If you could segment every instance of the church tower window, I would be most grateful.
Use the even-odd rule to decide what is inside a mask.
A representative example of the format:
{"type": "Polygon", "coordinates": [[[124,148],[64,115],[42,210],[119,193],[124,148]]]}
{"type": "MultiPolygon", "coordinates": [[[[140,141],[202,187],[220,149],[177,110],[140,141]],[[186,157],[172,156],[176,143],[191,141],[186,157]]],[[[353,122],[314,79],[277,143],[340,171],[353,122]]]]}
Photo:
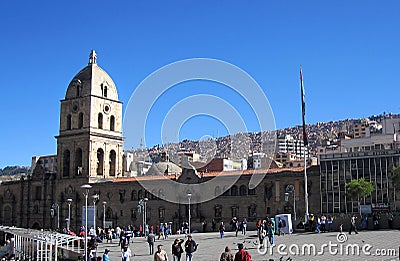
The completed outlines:
{"type": "Polygon", "coordinates": [[[112,116],[110,118],[110,131],[114,131],[115,129],[115,118],[116,117],[112,116]]]}
{"type": "Polygon", "coordinates": [[[97,151],[97,175],[103,175],[104,158],[104,152],[100,147],[97,151]]]}
{"type": "Polygon", "coordinates": [[[83,114],[81,111],[79,114],[78,127],[79,129],[83,128],[83,114]]]}
{"type": "Polygon", "coordinates": [[[99,129],[103,129],[103,115],[104,114],[100,113],[98,115],[98,127],[99,129]]]}
{"type": "Polygon", "coordinates": [[[83,152],[82,154],[82,150],[83,149],[79,148],[75,151],[75,165],[76,171],[75,175],[81,175],[82,173],[81,174],[82,168],[82,162],[83,162],[82,158],[83,152]]]}
{"type": "Polygon", "coordinates": [[[104,91],[103,96],[106,97],[107,97],[107,86],[104,86],[104,91]]]}
{"type": "Polygon", "coordinates": [[[63,154],[63,176],[65,177],[69,176],[70,172],[70,152],[69,150],[65,150],[63,154]]]}
{"type": "Polygon", "coordinates": [[[66,129],[69,130],[71,130],[72,124],[72,118],[71,114],[68,114],[67,117],[67,125],[66,129]]]}
{"type": "Polygon", "coordinates": [[[116,152],[113,150],[110,151],[109,167],[110,167],[109,171],[109,175],[111,176],[115,176],[116,164],[116,152]]]}

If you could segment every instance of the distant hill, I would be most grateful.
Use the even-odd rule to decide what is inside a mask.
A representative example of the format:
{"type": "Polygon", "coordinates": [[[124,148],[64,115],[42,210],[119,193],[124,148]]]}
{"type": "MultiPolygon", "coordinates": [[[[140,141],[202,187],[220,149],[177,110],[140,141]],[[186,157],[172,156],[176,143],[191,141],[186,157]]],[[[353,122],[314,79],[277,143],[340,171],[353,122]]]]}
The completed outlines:
{"type": "Polygon", "coordinates": [[[3,169],[0,169],[0,176],[11,176],[21,174],[28,174],[30,170],[30,167],[22,166],[8,166],[3,169]]]}

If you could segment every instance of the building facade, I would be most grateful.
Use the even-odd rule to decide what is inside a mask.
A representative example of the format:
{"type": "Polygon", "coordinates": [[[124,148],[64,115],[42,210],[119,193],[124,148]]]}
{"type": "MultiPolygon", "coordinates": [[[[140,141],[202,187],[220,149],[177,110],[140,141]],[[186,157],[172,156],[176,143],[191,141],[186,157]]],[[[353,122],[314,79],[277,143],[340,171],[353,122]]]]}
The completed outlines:
{"type": "MultiPolygon", "coordinates": [[[[0,224],[21,227],[41,229],[55,229],[65,227],[68,219],[72,229],[76,231],[82,224],[85,201],[83,184],[91,184],[89,204],[94,207],[93,218],[101,225],[104,218],[108,225],[141,225],[142,219],[137,207],[141,199],[147,198],[147,223],[156,225],[161,222],[173,222],[175,228],[183,221],[188,220],[188,205],[186,195],[182,195],[182,203],[172,203],[162,199],[164,183],[171,180],[178,183],[200,183],[207,182],[220,175],[220,172],[210,172],[199,174],[193,170],[182,170],[171,163],[161,162],[149,167],[149,175],[139,175],[135,177],[125,177],[123,165],[132,165],[130,159],[124,158],[123,152],[122,121],[122,104],[118,99],[117,89],[112,79],[103,69],[98,66],[96,52],[91,52],[88,65],[77,74],[68,85],[65,97],[61,102],[60,115],[60,129],[57,138],[57,156],[34,157],[32,161],[32,171],[30,175],[22,176],[20,180],[0,183],[0,224]],[[156,184],[157,189],[149,191],[142,187],[143,180],[156,184]],[[91,197],[98,194],[97,198],[91,197]]],[[[208,188],[214,195],[212,200],[205,202],[197,202],[193,199],[191,211],[193,229],[200,229],[201,219],[229,222],[232,217],[248,218],[251,223],[268,215],[294,212],[292,200],[285,202],[286,187],[292,184],[295,188],[296,211],[298,218],[304,214],[304,167],[281,169],[264,169],[224,172],[227,175],[238,177],[232,186],[217,186],[208,188]],[[260,176],[258,186],[249,189],[249,182],[253,175],[260,176]]],[[[308,167],[308,178],[310,212],[316,212],[320,209],[319,176],[319,167],[308,167]]]]}
{"type": "Polygon", "coordinates": [[[341,153],[334,153],[319,156],[320,173],[321,213],[358,213],[359,209],[358,202],[354,199],[349,198],[346,193],[345,184],[354,179],[365,178],[365,180],[371,182],[375,189],[370,197],[361,200],[361,204],[374,206],[379,205],[383,205],[387,206],[388,210],[394,210],[396,205],[394,188],[391,180],[392,176],[392,170],[394,166],[399,166],[400,160],[400,150],[374,150],[372,151],[353,152],[341,153]]]}

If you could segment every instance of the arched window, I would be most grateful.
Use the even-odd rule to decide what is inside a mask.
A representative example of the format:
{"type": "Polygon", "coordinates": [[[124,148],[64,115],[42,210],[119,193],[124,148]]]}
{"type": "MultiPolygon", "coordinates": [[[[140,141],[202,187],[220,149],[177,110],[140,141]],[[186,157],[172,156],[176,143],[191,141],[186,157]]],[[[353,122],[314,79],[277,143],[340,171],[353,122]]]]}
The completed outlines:
{"type": "Polygon", "coordinates": [[[107,97],[107,86],[104,86],[104,94],[103,92],[104,97],[107,97]]]}
{"type": "Polygon", "coordinates": [[[71,130],[72,126],[72,118],[71,114],[68,114],[67,117],[67,124],[66,128],[67,130],[71,130]]]}
{"type": "Polygon", "coordinates": [[[116,168],[115,169],[116,165],[116,152],[113,150],[110,151],[109,160],[109,175],[111,176],[115,176],[116,168]]]}
{"type": "Polygon", "coordinates": [[[231,188],[231,196],[237,196],[238,194],[238,187],[235,185],[234,184],[231,188]]]}
{"type": "Polygon", "coordinates": [[[83,128],[83,114],[81,111],[79,114],[78,124],[78,128],[80,129],[83,128]]]}
{"type": "Polygon", "coordinates": [[[246,196],[247,194],[247,187],[245,185],[241,185],[239,190],[240,196],[246,196]]]}
{"type": "Polygon", "coordinates": [[[75,166],[76,170],[75,175],[79,175],[83,174],[81,173],[82,169],[82,162],[83,162],[82,158],[83,152],[82,154],[82,150],[83,149],[79,148],[77,150],[76,148],[75,155],[75,166]]]}
{"type": "Polygon", "coordinates": [[[137,191],[136,190],[132,190],[131,195],[131,200],[133,201],[137,199],[137,191]]]}
{"type": "Polygon", "coordinates": [[[115,118],[116,117],[112,116],[110,118],[110,131],[114,131],[115,129],[115,118]]]}
{"type": "Polygon", "coordinates": [[[104,152],[100,147],[97,151],[97,171],[96,169],[97,175],[103,175],[104,158],[104,152]]]}
{"type": "Polygon", "coordinates": [[[101,129],[103,128],[103,115],[104,114],[100,113],[98,115],[98,128],[101,129]]]}
{"type": "Polygon", "coordinates": [[[215,196],[219,196],[221,194],[221,190],[219,186],[216,186],[215,189],[215,196]]]}
{"type": "Polygon", "coordinates": [[[63,154],[63,175],[64,177],[69,176],[70,172],[70,152],[69,150],[65,150],[63,154]]]}
{"type": "Polygon", "coordinates": [[[76,86],[76,97],[79,97],[80,95],[80,89],[81,87],[78,83],[76,86]]]}
{"type": "Polygon", "coordinates": [[[141,190],[139,190],[138,195],[138,199],[143,199],[143,191],[141,190]]]}

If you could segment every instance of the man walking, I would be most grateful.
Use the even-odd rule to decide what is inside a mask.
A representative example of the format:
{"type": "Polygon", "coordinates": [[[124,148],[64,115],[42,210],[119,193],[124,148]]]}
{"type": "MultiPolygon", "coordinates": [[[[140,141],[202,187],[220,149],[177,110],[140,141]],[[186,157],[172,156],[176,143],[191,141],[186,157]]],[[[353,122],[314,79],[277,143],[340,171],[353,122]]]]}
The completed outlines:
{"type": "Polygon", "coordinates": [[[349,233],[350,235],[353,230],[357,235],[358,233],[356,226],[356,219],[355,215],[352,215],[350,222],[351,220],[351,224],[349,233]]]}
{"type": "Polygon", "coordinates": [[[154,249],[155,235],[153,233],[149,233],[151,234],[148,234],[147,239],[147,241],[149,245],[150,255],[153,255],[154,251],[154,249]]]}
{"type": "Polygon", "coordinates": [[[186,242],[185,243],[186,261],[192,261],[193,253],[197,250],[197,246],[198,246],[194,240],[193,240],[191,235],[188,235],[188,238],[186,242]]]}

